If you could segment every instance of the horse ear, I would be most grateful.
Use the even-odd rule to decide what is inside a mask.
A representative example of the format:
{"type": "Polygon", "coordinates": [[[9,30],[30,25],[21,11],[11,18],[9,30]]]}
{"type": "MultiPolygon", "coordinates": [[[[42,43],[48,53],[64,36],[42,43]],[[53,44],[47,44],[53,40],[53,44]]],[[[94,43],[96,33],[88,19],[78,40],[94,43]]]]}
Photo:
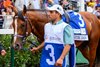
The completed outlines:
{"type": "Polygon", "coordinates": [[[27,9],[25,5],[24,6],[23,12],[26,13],[27,9]]]}
{"type": "Polygon", "coordinates": [[[17,8],[13,6],[12,8],[15,13],[16,16],[18,13],[18,12],[17,8]]]}

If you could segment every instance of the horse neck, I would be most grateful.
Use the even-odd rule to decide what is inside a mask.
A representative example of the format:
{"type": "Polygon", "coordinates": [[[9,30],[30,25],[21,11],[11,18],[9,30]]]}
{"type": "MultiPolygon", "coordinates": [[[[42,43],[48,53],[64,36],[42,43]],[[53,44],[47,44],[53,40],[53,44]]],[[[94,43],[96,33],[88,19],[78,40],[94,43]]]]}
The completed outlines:
{"type": "Polygon", "coordinates": [[[29,19],[31,24],[32,24],[32,28],[31,32],[38,38],[39,42],[42,42],[44,39],[44,25],[49,21],[50,21],[49,17],[48,19],[46,13],[38,12],[27,12],[27,15],[29,19]]]}
{"type": "Polygon", "coordinates": [[[32,29],[33,27],[32,32],[36,37],[37,37],[39,42],[43,42],[44,38],[43,40],[44,34],[44,24],[45,26],[44,22],[42,25],[42,22],[38,22],[34,23],[36,24],[32,23],[32,29]]]}
{"type": "Polygon", "coordinates": [[[31,17],[29,18],[36,22],[41,22],[46,23],[51,20],[48,15],[47,13],[49,13],[47,11],[39,10],[30,10],[32,11],[27,11],[27,13],[29,16],[27,17],[31,17]]]}

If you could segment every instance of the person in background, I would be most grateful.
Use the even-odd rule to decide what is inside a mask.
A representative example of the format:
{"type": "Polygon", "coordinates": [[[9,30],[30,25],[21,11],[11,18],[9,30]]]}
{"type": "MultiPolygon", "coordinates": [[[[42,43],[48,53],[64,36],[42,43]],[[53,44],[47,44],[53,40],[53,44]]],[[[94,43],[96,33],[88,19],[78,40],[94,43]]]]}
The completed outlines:
{"type": "MultiPolygon", "coordinates": [[[[4,9],[3,2],[3,0],[0,0],[0,15],[3,15],[2,14],[2,10],[4,9]]],[[[3,18],[4,17],[0,16],[0,29],[2,29],[3,19],[3,18]]]]}
{"type": "Polygon", "coordinates": [[[53,0],[47,0],[45,4],[45,7],[50,7],[55,4],[53,0]]]}
{"type": "Polygon", "coordinates": [[[15,14],[13,11],[13,6],[11,1],[9,0],[4,1],[3,4],[5,9],[6,10],[2,11],[3,19],[4,17],[3,27],[4,29],[8,29],[11,28],[11,25],[13,21],[13,16],[14,18],[15,14]]]}
{"type": "Polygon", "coordinates": [[[24,6],[25,4],[24,0],[16,0],[15,3],[15,7],[16,7],[18,11],[23,11],[24,6]]]}
{"type": "Polygon", "coordinates": [[[4,9],[3,2],[3,0],[0,0],[0,15],[2,11],[2,9],[4,9]]]}
{"type": "Polygon", "coordinates": [[[93,13],[95,5],[95,2],[93,1],[85,3],[87,4],[87,12],[93,13]]]}
{"type": "Polygon", "coordinates": [[[64,10],[68,10],[65,8],[67,8],[69,3],[68,2],[67,0],[60,0],[59,2],[59,6],[60,4],[62,6],[64,10]]]}
{"type": "Polygon", "coordinates": [[[16,0],[15,2],[15,6],[18,10],[19,11],[23,11],[24,7],[24,5],[25,5],[27,9],[40,9],[40,0],[16,0]]]}
{"type": "MultiPolygon", "coordinates": [[[[56,4],[52,6],[47,8],[48,11],[49,9],[49,14],[48,12],[49,17],[53,20],[52,21],[46,24],[45,23],[44,32],[44,42],[40,45],[37,47],[33,47],[31,50],[33,53],[41,49],[42,48],[43,48],[40,62],[40,67],[54,67],[56,66],[59,67],[57,66],[62,67],[70,67],[68,66],[73,67],[75,67],[75,64],[73,64],[73,66],[68,65],[70,64],[69,61],[69,52],[72,44],[74,44],[74,36],[72,28],[69,24],[65,23],[62,19],[62,16],[64,13],[62,6],[61,6],[57,4],[56,4]]],[[[73,56],[75,57],[74,53],[73,56]]],[[[71,61],[73,61],[72,59],[71,61]]]]}
{"type": "Polygon", "coordinates": [[[100,4],[97,4],[95,7],[95,11],[92,13],[95,14],[100,20],[100,4]]]}
{"type": "Polygon", "coordinates": [[[40,0],[30,0],[30,9],[40,9],[41,8],[40,4],[40,0]]]}
{"type": "Polygon", "coordinates": [[[55,0],[54,1],[55,4],[59,4],[60,3],[58,2],[62,0],[55,0]]]}
{"type": "Polygon", "coordinates": [[[7,55],[6,54],[6,53],[5,49],[4,49],[2,44],[0,42],[0,54],[3,56],[7,55]]]}

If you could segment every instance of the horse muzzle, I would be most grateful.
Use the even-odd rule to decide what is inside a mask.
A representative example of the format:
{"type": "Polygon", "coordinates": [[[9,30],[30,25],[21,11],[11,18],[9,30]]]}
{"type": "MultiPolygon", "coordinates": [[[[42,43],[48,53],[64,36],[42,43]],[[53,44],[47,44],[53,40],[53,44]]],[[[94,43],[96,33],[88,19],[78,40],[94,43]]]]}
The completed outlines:
{"type": "Polygon", "coordinates": [[[15,50],[21,50],[22,49],[22,45],[19,43],[15,43],[17,44],[13,44],[15,45],[13,46],[15,50]]]}

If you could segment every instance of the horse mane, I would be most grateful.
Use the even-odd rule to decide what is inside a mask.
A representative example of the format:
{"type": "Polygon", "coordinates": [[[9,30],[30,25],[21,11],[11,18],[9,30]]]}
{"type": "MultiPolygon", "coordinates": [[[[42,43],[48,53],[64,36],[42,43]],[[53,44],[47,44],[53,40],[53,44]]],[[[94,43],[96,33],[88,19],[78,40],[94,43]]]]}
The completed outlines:
{"type": "Polygon", "coordinates": [[[41,12],[45,11],[49,11],[45,9],[27,9],[27,11],[43,11],[41,12]]]}
{"type": "Polygon", "coordinates": [[[48,15],[47,12],[48,14],[48,10],[40,9],[27,9],[26,13],[28,17],[29,16],[31,20],[32,18],[35,22],[39,21],[37,22],[43,22],[44,23],[45,22],[46,23],[50,21],[51,20],[48,15]],[[46,20],[45,21],[45,19],[46,19],[46,20]]]}

